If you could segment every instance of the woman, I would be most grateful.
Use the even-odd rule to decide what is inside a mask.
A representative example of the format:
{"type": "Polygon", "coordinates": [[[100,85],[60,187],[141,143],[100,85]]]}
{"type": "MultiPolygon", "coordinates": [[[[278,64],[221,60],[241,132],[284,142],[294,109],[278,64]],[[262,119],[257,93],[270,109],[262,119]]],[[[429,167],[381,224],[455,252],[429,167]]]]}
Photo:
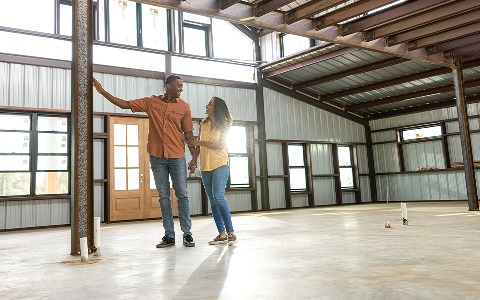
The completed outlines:
{"type": "Polygon", "coordinates": [[[236,243],[237,239],[233,229],[229,205],[224,196],[225,189],[229,174],[228,159],[227,138],[232,120],[229,110],[224,100],[218,97],[212,97],[206,107],[206,118],[201,121],[200,128],[199,140],[188,140],[188,146],[195,146],[200,155],[200,168],[202,181],[211,205],[212,214],[219,233],[213,240],[209,241],[210,245],[223,244],[227,244],[232,245],[236,243]]]}

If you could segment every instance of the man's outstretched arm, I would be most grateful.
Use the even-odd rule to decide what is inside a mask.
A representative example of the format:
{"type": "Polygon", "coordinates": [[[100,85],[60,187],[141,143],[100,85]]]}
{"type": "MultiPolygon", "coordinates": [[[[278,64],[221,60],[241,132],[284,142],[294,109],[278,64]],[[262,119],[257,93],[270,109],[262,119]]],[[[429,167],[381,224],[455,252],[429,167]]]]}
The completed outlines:
{"type": "Polygon", "coordinates": [[[107,92],[98,81],[94,78],[93,79],[93,84],[98,93],[99,93],[103,96],[113,104],[123,109],[131,109],[131,107],[129,101],[126,101],[122,99],[116,97],[107,92]]]}

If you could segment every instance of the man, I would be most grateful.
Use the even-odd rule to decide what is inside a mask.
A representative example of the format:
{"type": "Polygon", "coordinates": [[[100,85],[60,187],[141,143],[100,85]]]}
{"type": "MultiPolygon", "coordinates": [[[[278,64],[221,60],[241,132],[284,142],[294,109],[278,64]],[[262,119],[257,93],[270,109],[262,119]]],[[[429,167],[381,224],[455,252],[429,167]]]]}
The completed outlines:
{"type": "MultiPolygon", "coordinates": [[[[171,75],[165,79],[166,90],[163,95],[146,97],[138,99],[127,101],[118,98],[105,91],[99,82],[94,77],[93,82],[97,91],[113,104],[124,109],[130,109],[134,112],[146,112],[149,120],[149,129],[147,150],[150,155],[150,163],[159,196],[165,234],[161,242],[156,245],[157,248],[163,248],[175,245],[175,236],[172,207],[171,207],[169,177],[171,177],[173,186],[178,202],[180,225],[183,232],[183,244],[188,247],[195,247],[191,232],[191,222],[189,210],[189,200],[187,194],[187,169],[185,157],[185,141],[193,140],[193,125],[190,106],[179,97],[183,89],[183,81],[179,76],[171,75]]],[[[192,161],[188,164],[188,169],[195,169],[197,159],[194,147],[189,146],[189,150],[192,155],[192,161]]]]}

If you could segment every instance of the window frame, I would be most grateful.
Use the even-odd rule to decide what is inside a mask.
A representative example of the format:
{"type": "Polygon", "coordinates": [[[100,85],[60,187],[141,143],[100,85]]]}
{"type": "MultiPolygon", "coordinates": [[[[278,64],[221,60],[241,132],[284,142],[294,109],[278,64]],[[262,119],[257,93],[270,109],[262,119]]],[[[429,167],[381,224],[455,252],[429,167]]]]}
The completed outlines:
{"type": "Polygon", "coordinates": [[[399,135],[398,138],[398,142],[402,142],[400,143],[407,142],[405,143],[416,141],[423,141],[431,139],[435,139],[442,138],[443,133],[442,132],[442,127],[441,123],[435,123],[431,124],[427,124],[429,125],[410,127],[400,128],[398,131],[399,135]],[[423,136],[418,138],[406,139],[404,137],[404,132],[414,130],[424,129],[428,128],[432,128],[434,127],[438,127],[440,132],[439,135],[424,137],[423,136]]]}
{"type": "Polygon", "coordinates": [[[251,172],[252,172],[251,163],[251,151],[249,145],[249,141],[251,138],[249,134],[249,127],[247,124],[233,123],[231,126],[243,127],[245,130],[246,141],[245,139],[246,152],[244,153],[231,153],[231,151],[228,151],[228,155],[229,165],[230,166],[230,159],[232,157],[245,157],[247,158],[248,170],[248,185],[240,184],[233,184],[232,186],[230,173],[231,171],[231,167],[230,167],[229,168],[229,174],[226,188],[229,189],[241,189],[243,188],[248,189],[252,187],[251,172]]]}
{"type": "Polygon", "coordinates": [[[288,178],[290,185],[290,192],[306,192],[310,191],[309,180],[308,175],[307,154],[306,146],[308,146],[304,143],[287,143],[287,152],[288,170],[289,178],[288,178]],[[304,170],[305,180],[305,188],[303,189],[293,189],[291,186],[291,170],[294,169],[302,169],[304,170]],[[289,155],[289,151],[288,151],[290,146],[302,146],[303,161],[303,165],[299,166],[293,166],[290,164],[291,160],[289,155]]]}
{"type": "Polygon", "coordinates": [[[338,155],[338,163],[339,173],[341,169],[351,169],[352,171],[352,186],[343,186],[341,180],[341,176],[340,179],[340,189],[343,190],[354,190],[358,188],[356,174],[357,174],[356,169],[357,167],[355,163],[354,154],[355,150],[353,145],[339,144],[338,143],[337,148],[337,152],[339,152],[338,150],[340,147],[347,148],[349,149],[350,159],[350,165],[346,166],[344,166],[340,165],[340,158],[338,155]]]}
{"type": "MultiPolygon", "coordinates": [[[[60,35],[61,16],[60,11],[60,5],[65,5],[72,6],[73,2],[73,0],[55,0],[55,13],[54,11],[55,19],[55,26],[54,33],[58,35],[60,35]]],[[[100,0],[93,0],[92,2],[93,26],[92,31],[93,29],[93,40],[99,40],[100,35],[99,32],[99,6],[98,1],[102,1],[100,0]]],[[[73,11],[73,6],[72,9],[73,11]]]]}
{"type": "MultiPolygon", "coordinates": [[[[179,22],[180,44],[180,53],[189,54],[185,52],[185,41],[184,28],[188,28],[203,31],[205,34],[205,49],[206,57],[213,57],[213,53],[212,30],[212,22],[209,24],[196,22],[189,20],[184,20],[183,12],[179,12],[179,22]]],[[[189,55],[194,55],[193,53],[189,55]]]]}
{"type": "MultiPolygon", "coordinates": [[[[30,180],[29,195],[10,195],[0,196],[0,199],[6,199],[15,198],[28,200],[47,197],[50,198],[63,198],[70,197],[71,193],[71,143],[70,139],[71,135],[71,128],[70,130],[71,119],[70,114],[54,113],[21,112],[15,111],[0,111],[0,118],[4,115],[16,115],[29,117],[30,121],[30,127],[29,131],[30,137],[28,154],[30,158],[29,167],[28,171],[21,171],[21,173],[30,173],[30,180]],[[52,133],[65,134],[67,135],[66,148],[67,169],[62,171],[50,169],[51,170],[38,170],[38,156],[66,156],[54,153],[40,153],[38,148],[39,144],[38,141],[39,133],[52,133]],[[44,194],[36,194],[37,181],[36,174],[38,173],[46,173],[48,172],[64,172],[68,174],[68,193],[44,194]],[[38,121],[39,117],[59,117],[67,119],[67,131],[63,132],[39,130],[38,127],[38,121]]],[[[1,129],[2,132],[28,132],[25,130],[5,130],[1,129]]],[[[19,172],[17,171],[10,170],[6,171],[0,171],[0,174],[19,172]]],[[[18,154],[22,156],[26,154],[18,154]]]]}
{"type": "MultiPolygon", "coordinates": [[[[278,35],[279,43],[279,48],[280,58],[282,58],[286,56],[285,53],[285,49],[284,51],[285,46],[284,37],[288,35],[293,35],[295,34],[281,33],[278,35]]],[[[315,46],[315,41],[314,39],[310,39],[309,38],[310,42],[309,48],[302,50],[301,50],[296,53],[307,50],[314,46],[315,46]]],[[[292,55],[295,53],[290,53],[292,54],[288,54],[287,56],[292,55]]]]}

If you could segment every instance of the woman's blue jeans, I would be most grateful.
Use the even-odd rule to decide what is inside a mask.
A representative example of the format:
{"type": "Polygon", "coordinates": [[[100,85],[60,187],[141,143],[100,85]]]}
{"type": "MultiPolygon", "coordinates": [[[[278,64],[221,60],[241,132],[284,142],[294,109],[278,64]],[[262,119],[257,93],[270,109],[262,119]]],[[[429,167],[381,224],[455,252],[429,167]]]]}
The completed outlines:
{"type": "Polygon", "coordinates": [[[202,171],[201,174],[202,181],[207,195],[211,205],[212,214],[219,233],[225,232],[229,233],[234,232],[231,219],[230,208],[224,196],[224,194],[229,173],[229,169],[227,165],[223,165],[211,171],[202,171]]]}
{"type": "Polygon", "coordinates": [[[156,188],[160,198],[160,205],[164,230],[165,230],[165,235],[175,239],[175,234],[173,218],[173,214],[170,197],[170,189],[169,176],[170,176],[178,203],[178,207],[181,231],[182,229],[184,237],[187,234],[191,234],[191,225],[189,201],[187,193],[187,170],[185,158],[161,158],[150,155],[150,163],[156,186],[156,188]]]}

